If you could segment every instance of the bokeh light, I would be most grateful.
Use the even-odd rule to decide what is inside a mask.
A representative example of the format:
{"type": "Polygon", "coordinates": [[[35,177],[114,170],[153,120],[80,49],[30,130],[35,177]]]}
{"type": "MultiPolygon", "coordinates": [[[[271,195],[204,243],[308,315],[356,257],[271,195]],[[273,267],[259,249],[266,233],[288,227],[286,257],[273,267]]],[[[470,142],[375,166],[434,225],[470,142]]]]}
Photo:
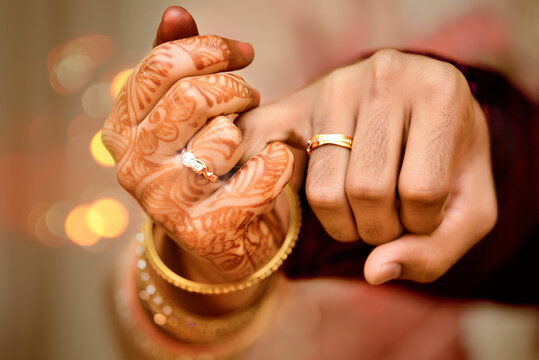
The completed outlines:
{"type": "Polygon", "coordinates": [[[47,203],[37,203],[29,212],[27,218],[27,229],[30,235],[41,244],[47,247],[53,248],[57,248],[63,245],[66,241],[65,237],[60,237],[50,231],[47,225],[46,220],[47,214],[51,206],[47,203]]]}
{"type": "Polygon", "coordinates": [[[134,69],[127,69],[120,72],[117,75],[116,74],[111,82],[110,89],[110,91],[113,97],[116,98],[122,87],[131,74],[133,70],[134,69]]]}
{"type": "Polygon", "coordinates": [[[94,136],[91,141],[90,147],[90,151],[95,161],[99,164],[106,167],[111,167],[115,165],[114,159],[103,143],[102,138],[102,132],[100,129],[94,136]]]}
{"type": "Polygon", "coordinates": [[[98,242],[101,237],[94,232],[88,227],[87,216],[88,210],[92,207],[89,205],[79,205],[70,212],[66,219],[65,224],[65,231],[70,240],[79,245],[84,246],[90,246],[98,242]]]}
{"type": "Polygon", "coordinates": [[[67,239],[67,235],[65,231],[64,223],[66,218],[74,207],[73,205],[67,202],[60,201],[49,208],[45,215],[45,222],[47,227],[50,232],[59,238],[67,239]]]}
{"type": "Polygon", "coordinates": [[[66,89],[77,89],[83,86],[90,78],[93,68],[93,64],[89,56],[81,54],[75,54],[63,58],[57,65],[55,69],[55,74],[59,84],[66,89]]]}
{"type": "Polygon", "coordinates": [[[41,244],[51,248],[57,248],[65,244],[66,240],[65,238],[56,236],[56,235],[51,233],[49,228],[46,222],[46,214],[44,214],[38,218],[34,225],[34,233],[35,237],[41,244]]]}
{"type": "Polygon", "coordinates": [[[113,103],[113,98],[110,93],[110,83],[102,82],[89,86],[84,92],[82,96],[82,107],[86,114],[93,118],[105,118],[111,110],[113,103]]]}
{"type": "Polygon", "coordinates": [[[86,214],[86,221],[91,231],[100,236],[111,238],[120,236],[126,230],[128,223],[128,213],[125,207],[118,201],[112,198],[104,198],[93,203],[86,214]]]}
{"type": "Polygon", "coordinates": [[[40,218],[46,213],[50,206],[51,205],[47,203],[41,202],[32,207],[30,211],[28,212],[26,222],[26,229],[32,237],[36,237],[35,229],[35,225],[40,218]]]}
{"type": "Polygon", "coordinates": [[[47,60],[47,65],[49,73],[49,80],[52,88],[57,92],[61,94],[68,94],[76,91],[84,86],[91,78],[95,68],[101,65],[110,58],[114,48],[114,42],[110,37],[102,35],[91,35],[74,39],[53,48],[49,53],[47,60]]]}

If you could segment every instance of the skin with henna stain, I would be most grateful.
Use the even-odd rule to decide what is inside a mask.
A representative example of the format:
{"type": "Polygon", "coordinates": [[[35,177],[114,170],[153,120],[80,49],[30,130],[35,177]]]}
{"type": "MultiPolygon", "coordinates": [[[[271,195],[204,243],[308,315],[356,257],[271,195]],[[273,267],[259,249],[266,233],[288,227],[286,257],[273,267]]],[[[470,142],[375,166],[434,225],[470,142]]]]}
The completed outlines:
{"type": "Polygon", "coordinates": [[[293,165],[293,156],[284,144],[274,143],[248,161],[230,180],[213,183],[183,165],[179,153],[185,147],[220,177],[234,168],[243,154],[241,133],[230,119],[219,115],[238,113],[253,107],[258,103],[258,96],[240,76],[219,72],[242,68],[251,62],[253,55],[251,45],[239,43],[216,36],[199,36],[160,44],[137,66],[121,91],[103,130],[103,141],[118,163],[118,179],[121,185],[134,196],[153,221],[164,229],[167,234],[194,263],[205,264],[202,279],[209,281],[232,281],[248,276],[268,261],[276,252],[284,236],[281,224],[271,206],[290,178],[293,165]]]}

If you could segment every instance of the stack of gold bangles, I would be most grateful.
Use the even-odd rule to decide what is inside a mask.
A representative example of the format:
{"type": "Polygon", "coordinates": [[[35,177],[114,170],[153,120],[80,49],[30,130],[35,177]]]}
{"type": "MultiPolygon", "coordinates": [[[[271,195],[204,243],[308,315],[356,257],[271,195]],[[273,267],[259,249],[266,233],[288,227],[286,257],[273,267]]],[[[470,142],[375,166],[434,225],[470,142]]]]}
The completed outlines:
{"type": "Polygon", "coordinates": [[[291,208],[288,232],[280,248],[272,259],[251,275],[241,280],[235,282],[211,284],[193,281],[181,276],[170,269],[159,256],[153,240],[153,223],[148,220],[136,237],[137,269],[137,281],[139,292],[139,296],[145,308],[151,313],[154,323],[181,341],[195,343],[208,343],[223,339],[244,328],[252,319],[263,304],[262,300],[256,302],[249,308],[223,316],[203,316],[189,313],[173,305],[173,301],[158,290],[151,275],[155,273],[167,282],[187,292],[210,295],[225,294],[248,288],[268,277],[279,268],[291,252],[297,240],[301,224],[301,209],[298,195],[288,184],[284,190],[291,208]]]}

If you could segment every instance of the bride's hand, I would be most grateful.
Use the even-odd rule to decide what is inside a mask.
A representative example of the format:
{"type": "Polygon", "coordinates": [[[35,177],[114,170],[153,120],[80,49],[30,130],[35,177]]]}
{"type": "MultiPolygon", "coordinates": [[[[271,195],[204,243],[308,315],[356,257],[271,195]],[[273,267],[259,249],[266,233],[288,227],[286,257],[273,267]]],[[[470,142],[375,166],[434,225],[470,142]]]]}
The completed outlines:
{"type": "Polygon", "coordinates": [[[206,164],[218,177],[229,173],[243,155],[241,133],[229,118],[218,115],[242,112],[258,104],[258,96],[240,76],[220,72],[243,68],[252,61],[253,51],[251,45],[213,36],[198,36],[168,42],[153,49],[134,70],[120,93],[103,129],[103,141],[118,163],[118,179],[121,185],[133,195],[153,221],[164,228],[167,233],[193,261],[204,264],[207,270],[201,275],[210,281],[235,280],[250,274],[272,257],[282,239],[282,230],[279,221],[269,209],[290,178],[293,166],[293,156],[284,144],[272,143],[250,160],[230,179],[211,182],[182,164],[180,151],[185,148],[206,164]]]}

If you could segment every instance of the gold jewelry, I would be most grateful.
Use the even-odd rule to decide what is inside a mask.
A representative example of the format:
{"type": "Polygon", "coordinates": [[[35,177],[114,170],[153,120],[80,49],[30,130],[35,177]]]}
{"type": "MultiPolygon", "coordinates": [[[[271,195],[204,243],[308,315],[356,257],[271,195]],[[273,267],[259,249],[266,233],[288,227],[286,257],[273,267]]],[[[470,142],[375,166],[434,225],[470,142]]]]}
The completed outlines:
{"type": "Polygon", "coordinates": [[[125,253],[115,265],[111,298],[113,299],[115,319],[130,347],[143,354],[148,358],[165,360],[196,359],[229,360],[238,358],[256,341],[265,333],[273,323],[274,316],[282,299],[284,281],[281,276],[276,276],[264,293],[259,309],[248,325],[240,331],[214,343],[207,343],[201,346],[190,343],[179,341],[156,325],[152,317],[147,315],[137,287],[137,280],[132,269],[137,268],[137,262],[140,258],[132,255],[139,251],[139,242],[135,242],[130,250],[125,253]]]}
{"type": "MultiPolygon", "coordinates": [[[[292,251],[298,237],[301,225],[301,208],[299,198],[296,192],[288,184],[284,190],[291,207],[289,228],[285,238],[280,248],[272,259],[258,270],[244,279],[228,283],[201,283],[187,279],[173,272],[163,261],[159,256],[153,240],[153,222],[149,219],[143,227],[142,233],[137,234],[137,241],[143,245],[146,258],[153,268],[163,279],[171,284],[188,292],[206,294],[225,294],[250,287],[267,277],[277,270],[292,251]]],[[[147,266],[146,259],[139,259],[138,266],[142,271],[147,266]]]]}
{"type": "MultiPolygon", "coordinates": [[[[161,293],[153,280],[154,274],[149,267],[143,270],[137,267],[137,277],[138,295],[145,309],[150,312],[153,322],[173,336],[182,341],[193,343],[211,343],[222,340],[246,327],[252,320],[266,299],[261,293],[257,294],[257,298],[254,303],[245,309],[233,312],[229,314],[218,316],[204,316],[190,313],[174,305],[174,303],[165,293],[161,293]]],[[[139,243],[136,248],[139,260],[145,258],[145,250],[139,243]]],[[[264,288],[261,290],[265,293],[270,289],[264,288]]]]}
{"type": "Polygon", "coordinates": [[[320,146],[328,144],[331,144],[351,149],[353,142],[353,138],[349,136],[341,134],[317,134],[310,139],[307,143],[307,147],[306,150],[309,155],[311,154],[311,151],[320,146]]]}
{"type": "Polygon", "coordinates": [[[202,175],[208,180],[212,182],[218,182],[219,177],[212,172],[208,170],[207,165],[201,160],[196,158],[193,154],[189,152],[184,148],[181,152],[181,157],[183,165],[187,167],[197,174],[202,175]]]}

